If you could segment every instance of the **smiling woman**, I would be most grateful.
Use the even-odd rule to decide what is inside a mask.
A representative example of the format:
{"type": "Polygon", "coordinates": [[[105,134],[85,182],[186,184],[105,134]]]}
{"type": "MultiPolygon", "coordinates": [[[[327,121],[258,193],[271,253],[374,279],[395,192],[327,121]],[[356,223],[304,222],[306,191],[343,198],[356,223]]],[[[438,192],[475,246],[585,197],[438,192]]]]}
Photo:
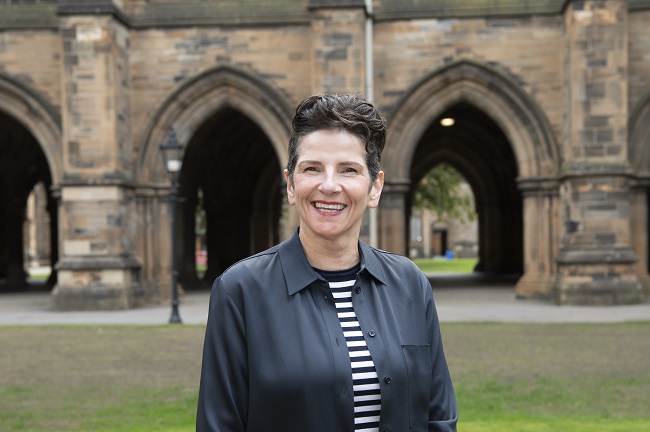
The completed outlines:
{"type": "Polygon", "coordinates": [[[371,179],[366,167],[364,146],[360,139],[348,132],[335,130],[324,130],[314,132],[304,137],[301,143],[296,169],[291,177],[286,169],[288,202],[297,207],[300,217],[300,239],[308,259],[313,266],[326,270],[348,269],[359,261],[359,253],[357,245],[363,214],[367,207],[377,207],[383,185],[383,172],[380,171],[375,179],[371,179]]]}
{"type": "Polygon", "coordinates": [[[364,209],[378,206],[385,177],[379,166],[386,133],[385,121],[372,104],[356,96],[323,95],[306,98],[295,111],[286,175],[288,202],[297,208],[301,224],[292,238],[268,250],[236,263],[217,278],[213,286],[205,342],[197,417],[197,431],[376,432],[380,430],[456,432],[457,406],[442,346],[437,315],[428,279],[408,258],[369,247],[359,239],[364,209]]]}

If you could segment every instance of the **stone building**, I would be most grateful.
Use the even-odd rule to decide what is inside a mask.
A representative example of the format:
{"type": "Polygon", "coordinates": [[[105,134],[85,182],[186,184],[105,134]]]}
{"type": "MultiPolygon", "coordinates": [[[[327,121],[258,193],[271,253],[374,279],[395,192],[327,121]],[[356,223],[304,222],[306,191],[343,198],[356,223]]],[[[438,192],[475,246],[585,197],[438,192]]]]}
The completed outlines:
{"type": "Polygon", "coordinates": [[[516,296],[544,298],[564,304],[616,304],[640,302],[650,293],[648,224],[650,169],[650,0],[217,0],[0,0],[0,276],[5,290],[25,287],[23,227],[29,193],[39,184],[46,190],[43,207],[49,215],[53,306],[59,310],[128,308],[166,296],[170,285],[170,181],[159,150],[172,128],[184,149],[179,193],[184,199],[177,219],[181,283],[186,290],[206,285],[230,263],[287,237],[296,225],[296,216],[284,203],[282,178],[292,110],[307,95],[326,92],[358,92],[374,100],[382,109],[390,128],[383,164],[387,180],[379,210],[369,215],[368,239],[383,249],[406,253],[413,186],[435,165],[445,161],[463,174],[474,190],[479,217],[480,271],[522,274],[515,288],[516,296]],[[208,269],[199,279],[194,267],[194,214],[200,190],[207,221],[208,269]],[[441,117],[456,118],[454,127],[440,126],[441,117]]]}

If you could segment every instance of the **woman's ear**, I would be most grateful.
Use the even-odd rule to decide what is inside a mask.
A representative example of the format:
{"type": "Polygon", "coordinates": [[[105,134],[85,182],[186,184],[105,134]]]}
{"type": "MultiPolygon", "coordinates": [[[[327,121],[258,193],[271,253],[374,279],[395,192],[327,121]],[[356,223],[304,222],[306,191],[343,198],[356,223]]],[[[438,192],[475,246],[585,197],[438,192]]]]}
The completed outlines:
{"type": "Polygon", "coordinates": [[[369,196],[370,198],[368,203],[368,207],[372,208],[376,208],[378,206],[380,198],[384,183],[384,172],[380,171],[376,179],[371,188],[369,196]]]}
{"type": "Polygon", "coordinates": [[[294,205],[295,204],[294,191],[290,178],[289,173],[287,169],[286,168],[283,172],[285,177],[287,192],[288,201],[290,205],[294,205]]]}

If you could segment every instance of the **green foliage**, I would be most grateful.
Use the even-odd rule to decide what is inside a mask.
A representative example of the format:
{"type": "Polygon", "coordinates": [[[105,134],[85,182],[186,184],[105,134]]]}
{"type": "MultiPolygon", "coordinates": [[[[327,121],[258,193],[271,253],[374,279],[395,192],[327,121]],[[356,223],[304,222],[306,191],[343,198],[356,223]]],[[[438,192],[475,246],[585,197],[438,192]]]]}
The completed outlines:
{"type": "Polygon", "coordinates": [[[414,200],[414,207],[418,209],[428,209],[434,212],[440,221],[451,219],[455,219],[463,222],[474,221],[477,217],[474,207],[474,201],[472,195],[465,192],[462,187],[464,180],[463,176],[451,166],[443,163],[438,165],[429,171],[421,181],[416,190],[414,200]]]}

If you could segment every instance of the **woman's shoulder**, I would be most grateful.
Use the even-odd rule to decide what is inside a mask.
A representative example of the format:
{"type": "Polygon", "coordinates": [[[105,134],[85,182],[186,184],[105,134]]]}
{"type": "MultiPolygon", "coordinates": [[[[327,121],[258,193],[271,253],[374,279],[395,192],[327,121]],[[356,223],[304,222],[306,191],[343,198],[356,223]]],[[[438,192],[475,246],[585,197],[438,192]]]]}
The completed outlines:
{"type": "Polygon", "coordinates": [[[369,255],[365,258],[367,266],[371,267],[375,266],[379,268],[382,273],[388,278],[394,278],[398,280],[424,280],[426,277],[413,261],[406,256],[396,253],[379,249],[365,245],[364,250],[364,255],[369,255]]]}
{"type": "Polygon", "coordinates": [[[374,255],[381,264],[395,266],[403,269],[407,271],[416,271],[417,273],[421,273],[418,267],[412,260],[405,256],[400,254],[384,250],[369,246],[367,246],[368,250],[374,255]]]}
{"type": "Polygon", "coordinates": [[[240,260],[231,265],[223,271],[221,275],[217,278],[216,282],[229,287],[238,286],[243,284],[247,284],[258,279],[264,279],[269,277],[269,271],[273,266],[273,260],[277,258],[278,244],[266,250],[240,260]]]}

